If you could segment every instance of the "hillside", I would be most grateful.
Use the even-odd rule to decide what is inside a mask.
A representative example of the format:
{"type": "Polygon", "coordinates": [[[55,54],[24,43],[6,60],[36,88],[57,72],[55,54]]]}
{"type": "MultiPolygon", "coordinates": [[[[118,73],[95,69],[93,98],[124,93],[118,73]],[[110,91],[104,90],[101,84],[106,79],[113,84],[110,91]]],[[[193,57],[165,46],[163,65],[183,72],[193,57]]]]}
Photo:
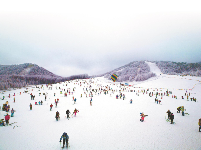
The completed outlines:
{"type": "MultiPolygon", "coordinates": [[[[174,62],[166,61],[152,61],[152,63],[144,61],[134,61],[130,63],[108,72],[100,75],[92,76],[91,77],[99,77],[103,76],[108,79],[110,80],[112,74],[116,74],[118,76],[117,81],[118,82],[124,82],[143,81],[160,74],[163,73],[163,74],[176,75],[182,75],[201,76],[201,62],[195,63],[174,62]],[[154,71],[150,69],[150,65],[155,65],[152,67],[157,68],[157,72],[154,71]]],[[[85,79],[90,77],[86,74],[76,75],[75,75],[68,77],[63,77],[56,75],[42,67],[37,66],[39,65],[28,63],[24,63],[26,64],[14,65],[0,65],[0,90],[2,90],[12,88],[19,88],[24,87],[28,85],[47,84],[52,84],[69,80],[78,79],[85,79]]]]}
{"type": "Polygon", "coordinates": [[[42,67],[37,66],[39,65],[28,63],[24,63],[26,64],[14,65],[1,65],[0,68],[0,75],[23,75],[21,76],[28,75],[42,75],[42,76],[44,75],[54,77],[58,77],[58,76],[47,70],[42,67]]]}
{"type": "Polygon", "coordinates": [[[197,76],[201,76],[201,62],[195,63],[178,62],[162,61],[155,61],[156,64],[159,68],[163,74],[176,75],[186,75],[197,76]]]}
{"type": "Polygon", "coordinates": [[[24,63],[26,64],[14,65],[0,65],[0,90],[5,90],[11,88],[19,88],[24,87],[29,85],[48,84],[53,84],[59,82],[65,81],[67,80],[88,78],[88,75],[86,74],[70,76],[71,77],[63,77],[56,75],[51,72],[47,70],[42,67],[37,66],[39,65],[28,63],[24,63]]]}
{"type": "Polygon", "coordinates": [[[103,74],[99,76],[104,76],[106,78],[110,79],[112,74],[116,74],[118,76],[117,80],[118,82],[129,81],[129,82],[136,81],[143,81],[155,76],[156,76],[155,74],[150,71],[150,68],[148,64],[144,61],[134,61],[128,64],[113,70],[104,74],[103,74]]]}

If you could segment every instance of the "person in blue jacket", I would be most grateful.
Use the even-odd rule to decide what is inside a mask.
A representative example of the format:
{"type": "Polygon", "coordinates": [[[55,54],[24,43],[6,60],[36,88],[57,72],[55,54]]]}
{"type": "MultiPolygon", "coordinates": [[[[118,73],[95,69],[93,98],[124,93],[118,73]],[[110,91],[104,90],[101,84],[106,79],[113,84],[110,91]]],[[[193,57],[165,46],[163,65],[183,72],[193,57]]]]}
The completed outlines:
{"type": "Polygon", "coordinates": [[[63,140],[63,149],[66,142],[66,147],[68,147],[68,143],[69,137],[65,131],[61,137],[59,142],[61,142],[62,138],[63,140]]]}

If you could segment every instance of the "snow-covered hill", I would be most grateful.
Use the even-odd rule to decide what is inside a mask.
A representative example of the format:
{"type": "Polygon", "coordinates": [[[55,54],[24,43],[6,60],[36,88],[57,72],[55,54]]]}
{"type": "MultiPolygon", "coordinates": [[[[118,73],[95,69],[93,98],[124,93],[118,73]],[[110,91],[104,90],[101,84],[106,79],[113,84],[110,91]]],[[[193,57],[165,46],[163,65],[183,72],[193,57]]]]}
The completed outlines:
{"type": "Polygon", "coordinates": [[[150,73],[150,68],[148,64],[143,61],[135,61],[128,64],[111,71],[101,75],[108,79],[110,79],[112,74],[116,74],[118,76],[117,81],[120,82],[125,82],[140,81],[144,81],[150,78],[155,76],[155,74],[151,72],[150,73]]]}

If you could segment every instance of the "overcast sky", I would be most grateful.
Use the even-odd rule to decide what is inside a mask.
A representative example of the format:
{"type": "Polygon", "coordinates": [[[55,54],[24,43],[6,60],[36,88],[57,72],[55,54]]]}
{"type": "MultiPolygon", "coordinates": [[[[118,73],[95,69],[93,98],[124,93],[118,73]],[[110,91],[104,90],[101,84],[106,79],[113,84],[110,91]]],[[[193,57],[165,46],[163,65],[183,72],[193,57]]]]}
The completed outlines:
{"type": "Polygon", "coordinates": [[[157,0],[121,0],[103,0],[99,1],[95,0],[61,0],[57,1],[47,0],[35,0],[31,2],[26,0],[10,0],[0,2],[0,64],[5,65],[29,63],[34,63],[60,76],[67,76],[86,73],[90,75],[102,74],[133,61],[148,60],[153,61],[157,60],[183,62],[197,62],[201,61],[201,15],[200,2],[192,0],[171,0],[165,1],[157,0]]]}

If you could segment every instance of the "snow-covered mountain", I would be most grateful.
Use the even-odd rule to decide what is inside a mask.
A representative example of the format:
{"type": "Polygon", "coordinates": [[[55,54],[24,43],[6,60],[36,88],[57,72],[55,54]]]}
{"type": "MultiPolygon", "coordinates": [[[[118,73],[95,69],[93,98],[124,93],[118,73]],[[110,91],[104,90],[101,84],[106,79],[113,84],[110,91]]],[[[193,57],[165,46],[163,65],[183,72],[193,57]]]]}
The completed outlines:
{"type": "Polygon", "coordinates": [[[156,64],[159,68],[163,74],[178,75],[188,75],[197,76],[201,76],[201,64],[200,62],[196,63],[177,62],[163,61],[157,61],[155,62],[156,64]]]}
{"type": "Polygon", "coordinates": [[[0,90],[4,89],[13,88],[19,88],[24,87],[28,85],[47,84],[51,84],[68,80],[75,79],[83,79],[88,78],[88,75],[86,74],[76,75],[68,77],[63,77],[56,75],[42,67],[37,66],[39,65],[28,63],[24,63],[26,64],[14,65],[0,65],[0,90]]]}
{"type": "Polygon", "coordinates": [[[154,73],[150,71],[150,68],[148,64],[144,61],[135,61],[128,64],[111,71],[101,75],[101,76],[105,76],[103,77],[110,79],[112,74],[116,74],[118,76],[117,80],[118,82],[129,81],[129,82],[136,81],[143,81],[155,76],[155,74],[154,73]]]}
{"type": "MultiPolygon", "coordinates": [[[[177,75],[186,75],[201,76],[201,63],[191,63],[163,61],[154,61],[150,62],[146,61],[134,61],[130,63],[108,72],[100,75],[92,76],[90,77],[99,77],[103,76],[108,79],[111,79],[111,75],[114,74],[118,75],[117,81],[119,82],[123,82],[144,81],[152,77],[154,77],[162,73],[164,74],[177,75]]],[[[68,80],[75,79],[83,79],[90,78],[87,74],[75,75],[68,77],[63,77],[56,75],[42,67],[37,66],[39,65],[28,63],[24,63],[26,64],[16,65],[0,65],[0,89],[16,88],[20,88],[27,85],[40,84],[47,84],[51,83],[51,84],[68,80]]]]}

